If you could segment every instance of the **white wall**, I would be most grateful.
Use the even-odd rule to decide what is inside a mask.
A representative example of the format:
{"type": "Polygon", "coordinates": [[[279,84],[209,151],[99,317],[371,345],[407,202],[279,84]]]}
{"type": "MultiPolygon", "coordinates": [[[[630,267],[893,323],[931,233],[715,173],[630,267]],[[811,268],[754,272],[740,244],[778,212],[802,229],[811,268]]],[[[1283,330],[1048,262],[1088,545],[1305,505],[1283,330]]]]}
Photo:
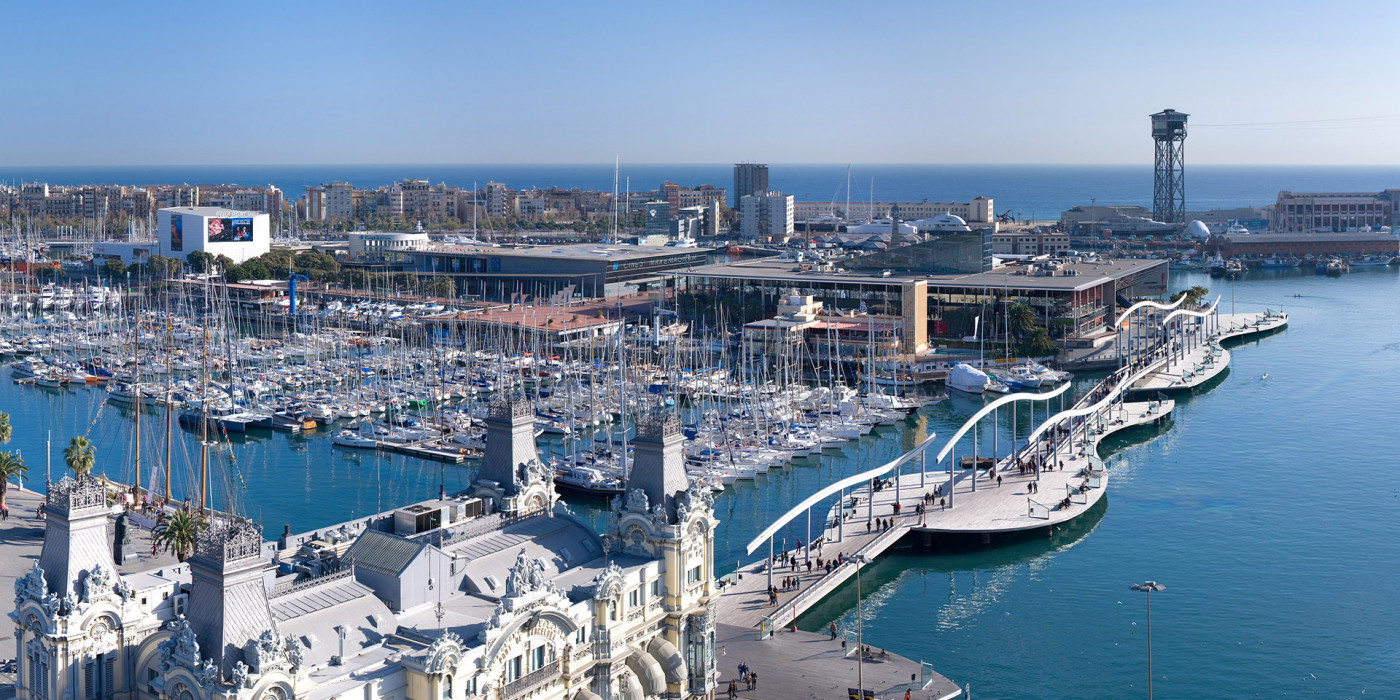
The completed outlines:
{"type": "Polygon", "coordinates": [[[228,210],[219,212],[217,217],[204,208],[196,210],[189,208],[168,208],[159,210],[157,224],[161,255],[185,259],[191,251],[202,250],[214,255],[224,255],[237,263],[268,252],[270,248],[269,214],[228,210]],[[251,218],[253,225],[253,240],[249,242],[206,243],[209,218],[251,218]],[[174,251],[171,241],[171,216],[180,216],[183,226],[183,241],[182,250],[174,251]]]}

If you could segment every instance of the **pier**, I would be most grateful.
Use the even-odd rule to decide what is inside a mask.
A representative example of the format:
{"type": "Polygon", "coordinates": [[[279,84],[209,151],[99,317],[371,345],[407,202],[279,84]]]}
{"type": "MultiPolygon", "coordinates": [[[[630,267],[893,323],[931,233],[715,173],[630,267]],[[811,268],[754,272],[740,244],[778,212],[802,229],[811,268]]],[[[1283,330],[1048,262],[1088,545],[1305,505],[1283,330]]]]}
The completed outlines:
{"type": "Polygon", "coordinates": [[[1285,327],[1288,316],[1278,312],[1216,316],[1213,305],[1197,323],[1197,342],[1183,341],[1174,356],[1168,332],[1080,398],[1073,407],[1046,418],[1012,454],[985,459],[973,454],[970,468],[962,468],[953,451],[958,440],[988,414],[1014,401],[1047,401],[1065,390],[1002,397],[975,414],[931,461],[929,451],[935,435],[929,435],[911,450],[885,465],[827,486],[777,520],[750,543],[747,551],[752,555],[767,541],[768,557],[742,565],[726,578],[718,606],[719,623],[757,631],[760,639],[792,626],[796,619],[855,575],[857,567],[869,562],[911,535],[927,542],[938,536],[973,536],[988,544],[994,535],[1041,530],[1046,533],[1085,514],[1105,497],[1109,476],[1097,446],[1110,435],[1131,429],[1159,425],[1170,415],[1176,404],[1156,390],[1153,378],[1171,376],[1172,369],[1192,360],[1218,359],[1216,372],[1191,384],[1196,387],[1222,372],[1229,359],[1220,342],[1269,333],[1285,327]],[[805,512],[809,528],[799,547],[772,548],[775,534],[805,512]],[[839,492],[838,498],[821,516],[813,534],[811,509],[839,492]],[[1126,401],[1129,391],[1148,399],[1126,401]]]}

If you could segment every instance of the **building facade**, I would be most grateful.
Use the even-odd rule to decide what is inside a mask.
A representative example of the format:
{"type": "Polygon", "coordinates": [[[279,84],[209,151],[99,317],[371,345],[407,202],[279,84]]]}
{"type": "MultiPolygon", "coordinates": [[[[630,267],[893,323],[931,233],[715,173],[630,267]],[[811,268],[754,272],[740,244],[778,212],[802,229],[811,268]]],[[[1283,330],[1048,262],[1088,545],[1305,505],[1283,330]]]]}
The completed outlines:
{"type": "Polygon", "coordinates": [[[769,172],[767,164],[747,163],[740,163],[734,165],[734,180],[733,197],[736,204],[740,202],[744,196],[759,195],[769,192],[769,172]]]}
{"type": "Polygon", "coordinates": [[[792,236],[795,230],[794,199],[792,195],[784,195],[780,192],[767,192],[760,195],[746,195],[739,198],[740,208],[740,236],[747,239],[782,240],[792,236]]]}
{"type": "Polygon", "coordinates": [[[546,700],[713,698],[716,687],[713,532],[716,524],[710,490],[691,486],[685,474],[680,425],[673,415],[655,415],[639,421],[635,460],[624,497],[615,498],[603,537],[570,511],[555,495],[551,470],[539,461],[533,438],[534,409],[525,398],[494,399],[487,420],[488,450],[477,478],[466,492],[267,543],[249,519],[218,514],[200,531],[190,560],[147,571],[119,573],[112,553],[122,551],[126,519],[101,480],[85,475],[60,481],[49,490],[43,548],[29,573],[15,584],[16,699],[26,700],[457,700],[535,698],[546,700]],[[116,515],[115,540],[107,533],[116,515]]]}
{"type": "Polygon", "coordinates": [[[1400,202],[1400,189],[1390,189],[1379,192],[1323,193],[1299,193],[1280,191],[1273,209],[1270,230],[1274,233],[1321,233],[1358,231],[1396,226],[1397,202],[1400,202]]]}
{"type": "Polygon", "coordinates": [[[178,207],[161,209],[157,213],[157,239],[160,244],[160,254],[171,257],[185,258],[196,249],[215,255],[225,255],[236,263],[267,253],[270,247],[269,215],[264,213],[208,207],[178,207]]]}
{"type": "Polygon", "coordinates": [[[850,202],[849,209],[845,203],[821,202],[794,202],[794,215],[797,221],[803,221],[831,216],[851,221],[880,219],[888,216],[897,206],[900,219],[907,221],[932,218],[942,214],[952,214],[969,223],[992,223],[995,219],[993,199],[986,197],[978,197],[964,203],[891,202],[850,202]]]}

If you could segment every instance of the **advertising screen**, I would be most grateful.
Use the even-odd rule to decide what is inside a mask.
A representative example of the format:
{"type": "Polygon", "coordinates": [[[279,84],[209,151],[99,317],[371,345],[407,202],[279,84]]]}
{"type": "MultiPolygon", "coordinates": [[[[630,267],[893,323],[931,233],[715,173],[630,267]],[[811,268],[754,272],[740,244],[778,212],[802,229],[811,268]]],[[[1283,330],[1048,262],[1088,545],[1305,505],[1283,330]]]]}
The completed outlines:
{"type": "Polygon", "coordinates": [[[210,218],[207,223],[207,243],[233,242],[251,242],[253,238],[253,218],[210,218]]]}
{"type": "Polygon", "coordinates": [[[182,217],[177,214],[172,214],[170,218],[170,250],[173,252],[183,252],[183,232],[182,217]]]}

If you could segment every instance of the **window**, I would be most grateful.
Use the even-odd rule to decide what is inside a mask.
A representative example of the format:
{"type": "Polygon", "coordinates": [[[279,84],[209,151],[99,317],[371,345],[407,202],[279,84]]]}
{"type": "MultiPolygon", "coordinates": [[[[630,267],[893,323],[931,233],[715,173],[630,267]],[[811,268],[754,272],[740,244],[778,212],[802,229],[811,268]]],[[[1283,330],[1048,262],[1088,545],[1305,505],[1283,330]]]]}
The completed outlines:
{"type": "Polygon", "coordinates": [[[507,663],[505,669],[505,682],[509,683],[519,679],[521,675],[522,657],[518,655],[511,658],[507,663]]]}
{"type": "Polygon", "coordinates": [[[653,597],[661,597],[661,582],[659,578],[651,581],[650,588],[650,595],[653,597]]]}
{"type": "Polygon", "coordinates": [[[576,632],[575,638],[577,644],[584,644],[587,640],[587,627],[580,627],[576,632]]]}
{"type": "Polygon", "coordinates": [[[534,648],[531,653],[530,671],[540,670],[545,664],[545,657],[546,647],[543,645],[534,648]]]}
{"type": "Polygon", "coordinates": [[[449,699],[452,697],[452,676],[449,674],[443,676],[442,694],[442,698],[449,699]]]}
{"type": "Polygon", "coordinates": [[[639,605],[640,593],[640,589],[634,589],[628,593],[628,604],[629,608],[634,608],[639,605]]]}
{"type": "Polygon", "coordinates": [[[701,566],[697,565],[688,571],[687,576],[687,583],[688,585],[696,583],[701,580],[701,566]]]}

